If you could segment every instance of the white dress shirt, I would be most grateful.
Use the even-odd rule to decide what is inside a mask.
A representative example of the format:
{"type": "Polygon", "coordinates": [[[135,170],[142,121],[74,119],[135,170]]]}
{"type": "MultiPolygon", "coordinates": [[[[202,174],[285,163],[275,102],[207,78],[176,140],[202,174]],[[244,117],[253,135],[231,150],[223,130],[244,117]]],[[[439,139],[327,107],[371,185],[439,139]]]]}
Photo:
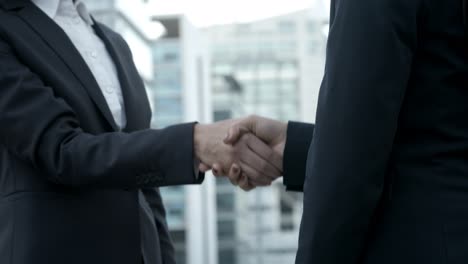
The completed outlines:
{"type": "Polygon", "coordinates": [[[116,68],[103,42],[95,33],[92,27],[93,21],[86,8],[85,4],[78,0],[74,4],[73,0],[32,0],[44,13],[56,22],[64,31],[70,39],[90,69],[98,84],[104,96],[108,106],[118,127],[122,130],[126,125],[126,119],[124,101],[116,68]]]}

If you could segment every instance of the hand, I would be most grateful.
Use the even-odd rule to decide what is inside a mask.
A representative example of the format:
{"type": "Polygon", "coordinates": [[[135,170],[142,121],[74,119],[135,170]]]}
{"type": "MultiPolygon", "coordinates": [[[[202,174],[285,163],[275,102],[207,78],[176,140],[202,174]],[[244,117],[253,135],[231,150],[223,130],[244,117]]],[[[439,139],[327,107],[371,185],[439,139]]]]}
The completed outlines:
{"type": "Polygon", "coordinates": [[[194,135],[194,144],[195,154],[202,164],[199,169],[203,171],[209,170],[209,166],[203,164],[215,164],[213,167],[215,175],[222,175],[241,173],[239,167],[242,166],[242,174],[247,176],[258,186],[270,185],[272,181],[281,175],[281,168],[274,165],[280,164],[282,157],[260,140],[250,134],[242,135],[235,145],[229,145],[222,142],[231,126],[238,122],[235,120],[228,120],[209,125],[196,125],[194,135]],[[231,166],[235,163],[238,166],[231,166]],[[256,149],[255,153],[252,149],[256,149]]]}
{"type": "Polygon", "coordinates": [[[253,115],[248,117],[244,119],[237,120],[233,120],[233,124],[229,129],[228,134],[225,139],[224,143],[233,145],[245,134],[250,133],[261,139],[264,142],[275,150],[282,158],[284,152],[286,140],[287,132],[287,123],[282,122],[257,116],[253,115]]]}
{"type": "MultiPolygon", "coordinates": [[[[281,158],[277,161],[269,160],[275,163],[275,167],[280,168],[282,173],[282,165],[287,133],[287,124],[277,121],[256,116],[250,116],[250,117],[240,120],[235,121],[229,130],[228,134],[224,141],[226,144],[236,144],[239,138],[248,133],[251,133],[262,140],[264,142],[281,158]]],[[[232,183],[238,185],[243,189],[247,191],[252,189],[256,184],[245,174],[232,169],[240,166],[237,164],[233,164],[233,168],[229,171],[229,177],[232,183]]],[[[252,150],[257,153],[260,151],[254,147],[252,150]]],[[[219,164],[214,164],[212,168],[218,168],[219,164]]],[[[214,170],[215,176],[216,174],[216,170],[214,170]]]]}

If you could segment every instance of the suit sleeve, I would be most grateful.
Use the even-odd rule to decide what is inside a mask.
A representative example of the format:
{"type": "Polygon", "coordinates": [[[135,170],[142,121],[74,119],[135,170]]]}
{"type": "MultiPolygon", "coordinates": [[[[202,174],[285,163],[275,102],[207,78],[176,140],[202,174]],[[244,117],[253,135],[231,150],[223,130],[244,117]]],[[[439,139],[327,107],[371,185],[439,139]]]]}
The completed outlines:
{"type": "Polygon", "coordinates": [[[151,208],[157,228],[158,232],[161,249],[162,259],[164,264],[175,264],[175,251],[174,247],[169,231],[166,219],[166,213],[159,189],[153,188],[142,189],[144,196],[151,208]]]}
{"type": "Polygon", "coordinates": [[[284,171],[283,182],[288,191],[295,191],[302,192],[306,173],[306,166],[308,151],[313,137],[314,125],[310,124],[295,122],[289,122],[288,125],[287,136],[284,154],[283,171],[284,171]]]}
{"type": "Polygon", "coordinates": [[[365,244],[374,213],[382,195],[384,186],[384,180],[397,128],[399,114],[410,77],[414,55],[417,44],[417,32],[421,1],[395,0],[334,0],[332,4],[332,19],[328,45],[325,75],[321,89],[313,140],[309,152],[305,185],[304,212],[300,234],[300,243],[296,264],[314,263],[333,264],[358,263],[365,249],[365,244]]]}
{"type": "Polygon", "coordinates": [[[131,133],[112,133],[93,135],[83,131],[75,113],[65,101],[55,95],[53,89],[44,85],[40,78],[19,61],[8,44],[0,39],[0,144],[4,145],[10,152],[42,172],[45,178],[54,183],[74,187],[89,186],[99,188],[137,188],[151,186],[161,186],[198,183],[202,181],[203,177],[196,179],[193,169],[193,124],[184,124],[161,130],[147,130],[131,133]]]}

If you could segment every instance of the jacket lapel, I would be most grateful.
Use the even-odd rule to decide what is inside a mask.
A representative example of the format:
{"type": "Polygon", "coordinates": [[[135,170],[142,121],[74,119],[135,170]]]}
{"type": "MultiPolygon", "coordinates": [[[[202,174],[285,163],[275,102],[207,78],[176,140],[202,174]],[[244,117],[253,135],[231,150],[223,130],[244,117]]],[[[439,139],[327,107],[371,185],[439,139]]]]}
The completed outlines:
{"type": "MultiPolygon", "coordinates": [[[[134,62],[130,62],[128,58],[123,57],[124,52],[119,49],[118,40],[115,40],[105,32],[100,24],[95,21],[93,27],[96,33],[104,43],[116,67],[122,91],[127,119],[127,124],[123,131],[128,132],[134,131],[146,127],[147,125],[141,117],[144,116],[140,113],[145,109],[141,103],[147,102],[147,98],[142,98],[142,94],[145,95],[144,87],[140,87],[144,90],[138,89],[139,82],[129,80],[132,75],[129,71],[129,67],[124,66],[134,62]]],[[[137,78],[140,78],[138,74],[137,78]]]]}
{"type": "Polygon", "coordinates": [[[110,110],[100,88],[91,71],[79,52],[75,47],[64,31],[38,8],[35,5],[28,1],[24,8],[19,11],[18,14],[39,35],[62,60],[65,64],[85,88],[97,107],[114,130],[118,130],[117,126],[110,110]]]}

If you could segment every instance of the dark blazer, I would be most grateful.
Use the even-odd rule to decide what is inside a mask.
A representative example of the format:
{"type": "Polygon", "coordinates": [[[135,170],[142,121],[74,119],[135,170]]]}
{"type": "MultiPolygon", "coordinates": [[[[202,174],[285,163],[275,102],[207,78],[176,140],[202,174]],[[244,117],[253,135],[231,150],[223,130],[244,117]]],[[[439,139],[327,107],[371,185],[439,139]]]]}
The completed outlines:
{"type": "Polygon", "coordinates": [[[98,85],[88,67],[64,32],[50,19],[28,0],[0,0],[0,264],[20,264],[43,263],[52,264],[75,263],[141,263],[140,211],[138,195],[144,194],[145,203],[153,215],[156,226],[156,243],[160,247],[153,249],[161,255],[160,263],[173,263],[174,256],[166,225],[164,208],[157,187],[183,184],[200,183],[204,177],[195,177],[193,167],[193,124],[184,124],[161,130],[149,129],[151,113],[144,85],[132,61],[132,55],[124,40],[117,34],[99,23],[94,26],[95,31],[105,43],[117,67],[123,93],[128,124],[122,132],[116,132],[117,128],[98,85]]]}
{"type": "MultiPolygon", "coordinates": [[[[327,52],[326,72],[321,90],[315,128],[306,125],[290,124],[291,137],[286,145],[285,164],[285,175],[291,175],[287,170],[306,171],[304,202],[304,213],[301,226],[297,264],[344,264],[359,263],[378,264],[435,263],[460,264],[468,262],[468,35],[463,22],[463,0],[434,1],[430,0],[364,0],[360,1],[332,0],[331,28],[327,52]],[[314,134],[306,166],[296,163],[295,155],[304,155],[304,148],[300,143],[312,139],[312,129],[314,134]]],[[[302,181],[297,177],[295,186],[302,181]]]]}

